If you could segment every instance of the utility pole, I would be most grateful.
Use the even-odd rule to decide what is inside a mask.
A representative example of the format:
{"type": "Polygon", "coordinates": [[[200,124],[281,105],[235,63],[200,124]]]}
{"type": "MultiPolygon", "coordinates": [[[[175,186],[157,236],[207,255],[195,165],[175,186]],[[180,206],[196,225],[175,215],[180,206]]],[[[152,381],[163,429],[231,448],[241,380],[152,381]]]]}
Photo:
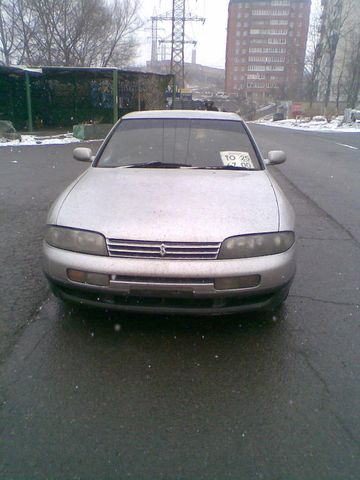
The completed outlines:
{"type": "MultiPolygon", "coordinates": [[[[195,22],[200,22],[204,23],[206,19],[204,18],[192,15],[186,15],[185,6],[185,0],[172,0],[172,13],[167,13],[156,17],[152,17],[152,21],[172,21],[172,29],[171,40],[160,40],[160,43],[171,43],[171,73],[175,75],[177,86],[180,88],[184,88],[185,84],[184,80],[185,75],[184,68],[184,44],[190,43],[196,46],[196,41],[190,41],[185,39],[185,23],[190,21],[195,22]]],[[[153,37],[153,46],[154,44],[154,35],[153,37]]],[[[157,36],[156,38],[156,44],[157,42],[157,36]]]]}
{"type": "Polygon", "coordinates": [[[184,66],[185,25],[185,0],[173,0],[172,36],[171,41],[172,46],[171,53],[171,73],[174,74],[180,88],[184,88],[185,73],[184,66]]]}
{"type": "Polygon", "coordinates": [[[171,61],[171,73],[175,75],[179,87],[183,89],[185,85],[184,56],[184,47],[185,43],[192,43],[196,46],[196,42],[187,42],[185,39],[185,23],[190,21],[193,22],[205,22],[205,18],[191,15],[186,16],[185,7],[185,0],[173,0],[172,21],[172,38],[171,61]]]}
{"type": "Polygon", "coordinates": [[[152,65],[158,61],[158,17],[154,16],[152,18],[151,16],[152,26],[152,41],[151,60],[152,65]]]}

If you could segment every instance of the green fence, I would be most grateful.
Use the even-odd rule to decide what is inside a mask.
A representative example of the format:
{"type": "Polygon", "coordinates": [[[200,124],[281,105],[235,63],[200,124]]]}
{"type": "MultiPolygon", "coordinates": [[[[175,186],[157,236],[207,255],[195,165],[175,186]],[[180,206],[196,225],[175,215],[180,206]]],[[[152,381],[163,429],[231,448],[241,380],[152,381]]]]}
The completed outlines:
{"type": "Polygon", "coordinates": [[[16,67],[6,67],[0,66],[0,119],[12,121],[15,127],[19,130],[26,129],[31,130],[44,128],[71,127],[75,124],[92,122],[101,123],[113,123],[124,114],[132,111],[158,109],[166,108],[166,96],[173,76],[148,73],[119,70],[108,68],[46,67],[39,69],[24,69],[16,67]]]}

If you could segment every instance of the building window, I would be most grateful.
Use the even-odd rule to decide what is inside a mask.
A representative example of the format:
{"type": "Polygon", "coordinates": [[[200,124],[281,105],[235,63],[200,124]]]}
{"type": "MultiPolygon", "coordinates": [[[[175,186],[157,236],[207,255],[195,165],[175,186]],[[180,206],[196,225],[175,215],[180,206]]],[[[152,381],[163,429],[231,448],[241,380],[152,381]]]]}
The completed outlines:
{"type": "Polygon", "coordinates": [[[277,47],[250,47],[249,49],[249,53],[286,53],[286,49],[285,48],[277,47]]]}
{"type": "Polygon", "coordinates": [[[264,10],[258,9],[260,10],[253,10],[252,13],[253,16],[267,16],[265,17],[272,16],[288,16],[289,14],[289,10],[282,9],[264,10]]]}
{"type": "Polygon", "coordinates": [[[271,5],[274,6],[290,6],[290,0],[271,0],[271,5]]]}
{"type": "Polygon", "coordinates": [[[286,20],[272,19],[274,20],[270,20],[270,25],[288,25],[288,21],[286,20]]]}
{"type": "Polygon", "coordinates": [[[251,35],[255,35],[259,34],[264,35],[287,35],[288,31],[287,29],[279,29],[273,28],[275,29],[251,29],[250,32],[251,35]]]}
{"type": "Polygon", "coordinates": [[[287,42],[285,38],[268,38],[268,39],[267,43],[270,44],[286,44],[287,42]]]}
{"type": "Polygon", "coordinates": [[[277,63],[281,63],[285,62],[285,57],[272,57],[254,56],[249,56],[248,61],[251,62],[258,62],[277,63]]]}

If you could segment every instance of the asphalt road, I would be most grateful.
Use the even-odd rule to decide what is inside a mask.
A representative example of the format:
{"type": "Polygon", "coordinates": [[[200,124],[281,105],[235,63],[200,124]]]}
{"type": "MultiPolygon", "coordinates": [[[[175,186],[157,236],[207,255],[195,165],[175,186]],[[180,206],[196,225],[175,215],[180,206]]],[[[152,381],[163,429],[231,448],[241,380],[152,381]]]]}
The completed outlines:
{"type": "Polygon", "coordinates": [[[298,186],[302,192],[314,201],[344,228],[360,243],[360,217],[359,213],[360,199],[358,180],[360,176],[360,133],[353,133],[309,132],[305,133],[277,127],[265,127],[252,124],[250,126],[256,136],[261,139],[261,147],[265,156],[268,150],[281,148],[285,150],[291,160],[281,167],[281,171],[290,181],[298,186]]]}
{"type": "Polygon", "coordinates": [[[70,180],[83,170],[84,165],[71,160],[71,146],[0,149],[1,290],[0,317],[2,360],[0,383],[0,480],[31,479],[196,479],[343,480],[358,479],[360,470],[360,359],[359,346],[360,340],[359,197],[358,193],[360,136],[343,134],[315,134],[252,126],[262,150],[285,149],[289,155],[288,163],[275,170],[274,174],[294,205],[297,215],[298,273],[289,298],[279,314],[272,316],[262,314],[213,319],[140,317],[90,312],[86,314],[64,308],[49,294],[40,270],[41,234],[49,204],[70,180]]]}

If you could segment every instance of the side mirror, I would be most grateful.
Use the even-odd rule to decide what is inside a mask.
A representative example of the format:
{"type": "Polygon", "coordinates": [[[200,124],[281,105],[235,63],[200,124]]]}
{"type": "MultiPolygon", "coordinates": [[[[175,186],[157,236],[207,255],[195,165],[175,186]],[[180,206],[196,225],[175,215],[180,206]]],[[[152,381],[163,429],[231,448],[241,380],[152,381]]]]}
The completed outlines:
{"type": "Polygon", "coordinates": [[[93,153],[91,149],[90,148],[78,147],[73,150],[73,158],[76,160],[84,162],[92,162],[93,158],[93,153]]]}
{"type": "Polygon", "coordinates": [[[276,151],[269,151],[268,153],[268,157],[265,161],[266,164],[269,165],[276,165],[284,163],[286,160],[286,155],[283,151],[279,151],[275,150],[276,151]]]}

